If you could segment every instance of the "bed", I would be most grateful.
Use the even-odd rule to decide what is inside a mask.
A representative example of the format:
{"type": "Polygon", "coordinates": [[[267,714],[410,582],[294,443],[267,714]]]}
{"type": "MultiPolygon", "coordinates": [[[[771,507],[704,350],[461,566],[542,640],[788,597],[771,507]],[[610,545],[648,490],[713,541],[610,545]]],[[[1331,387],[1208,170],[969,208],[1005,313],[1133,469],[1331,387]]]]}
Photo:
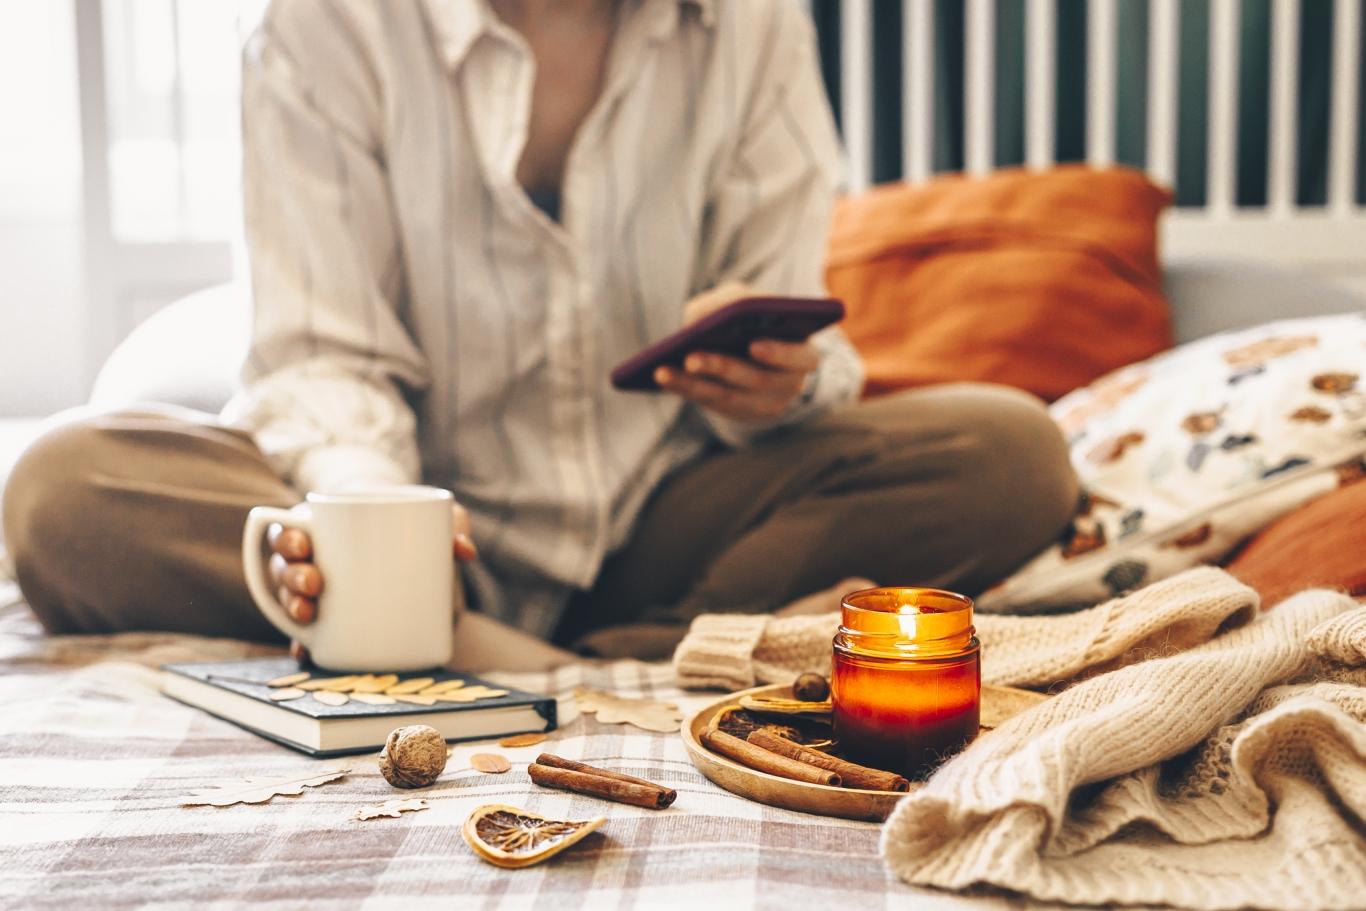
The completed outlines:
{"type": "MultiPolygon", "coordinates": [[[[504,777],[467,771],[449,775],[431,809],[397,819],[351,822],[355,808],[391,796],[368,757],[336,784],[258,806],[181,808],[178,796],[224,778],[292,772],[312,762],[156,694],[156,667],[163,662],[228,658],[264,651],[245,643],[143,633],[106,637],[45,637],[0,566],[0,906],[35,908],[257,903],[285,907],[413,907],[421,902],[504,907],[801,907],[834,904],[863,907],[1012,908],[1024,903],[1002,894],[951,895],[911,889],[889,878],[878,856],[878,827],[763,808],[716,789],[687,762],[680,738],[599,724],[564,702],[557,751],[666,782],[681,792],[676,809],[659,813],[611,806],[605,833],[546,866],[509,874],[480,863],[460,841],[457,826],[472,807],[495,801],[571,818],[605,811],[583,798],[537,792],[518,768],[504,777]]],[[[1308,210],[1293,201],[1293,145],[1296,2],[1277,2],[1272,58],[1269,204],[1247,212],[1232,203],[1238,3],[1213,0],[1210,33],[1209,199],[1177,211],[1165,222],[1165,276],[1179,341],[1272,318],[1361,310],[1364,301],[1350,289],[1366,275],[1366,218],[1356,200],[1358,47],[1344,37],[1334,44],[1335,94],[1330,142],[1331,180],[1328,205],[1308,210]]],[[[246,294],[225,285],[182,300],[143,325],[108,362],[95,386],[93,403],[106,408],[151,399],[213,410],[231,393],[245,340],[246,294]]],[[[841,9],[841,105],[855,191],[870,180],[874,110],[886,110],[870,70],[870,0],[846,0],[841,9]]],[[[935,123],[927,103],[934,68],[928,39],[936,5],[929,0],[905,0],[902,20],[907,66],[902,84],[905,173],[910,180],[928,177],[935,123]]],[[[1153,0],[1149,33],[1148,170],[1159,179],[1172,179],[1176,146],[1177,0],[1153,0]]],[[[975,172],[990,169],[994,3],[968,0],[965,32],[966,166],[975,172]]],[[[1052,163],[1054,0],[1029,0],[1026,65],[1028,166],[1052,163]]],[[[1089,26],[1088,161],[1107,165],[1114,151],[1115,0],[1092,0],[1089,26]]],[[[551,675],[504,677],[516,686],[567,696],[577,684],[675,699],[686,709],[704,700],[674,690],[667,667],[627,663],[576,665],[551,675]]],[[[35,423],[0,425],[0,482],[14,454],[36,431],[35,423]]],[[[1360,3],[1336,0],[1340,35],[1359,34],[1360,3]]],[[[504,751],[518,764],[535,754],[528,748],[504,751]]],[[[452,759],[454,769],[474,750],[462,745],[452,759]]]]}

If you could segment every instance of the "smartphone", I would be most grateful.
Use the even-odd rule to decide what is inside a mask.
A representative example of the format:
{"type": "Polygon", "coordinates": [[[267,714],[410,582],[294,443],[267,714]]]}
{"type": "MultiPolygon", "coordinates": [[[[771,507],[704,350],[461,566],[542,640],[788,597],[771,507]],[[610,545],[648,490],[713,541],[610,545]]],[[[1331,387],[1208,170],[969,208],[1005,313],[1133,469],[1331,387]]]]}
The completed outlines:
{"type": "Polygon", "coordinates": [[[818,331],[841,320],[845,313],[844,305],[838,299],[764,296],[741,299],[712,312],[695,322],[650,345],[614,368],[610,374],[613,387],[628,391],[660,391],[653,374],[659,367],[666,366],[681,369],[687,355],[696,351],[723,354],[738,358],[748,358],[750,344],[763,338],[796,343],[803,341],[818,331]]]}

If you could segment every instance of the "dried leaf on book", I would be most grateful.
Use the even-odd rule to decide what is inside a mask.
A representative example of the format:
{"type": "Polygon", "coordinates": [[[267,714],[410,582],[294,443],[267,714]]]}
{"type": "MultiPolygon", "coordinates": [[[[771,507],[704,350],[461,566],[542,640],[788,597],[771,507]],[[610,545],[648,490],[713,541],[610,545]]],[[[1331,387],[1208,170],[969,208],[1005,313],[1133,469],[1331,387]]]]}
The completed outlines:
{"type": "Polygon", "coordinates": [[[499,754],[487,753],[477,753],[470,756],[470,765],[476,770],[487,773],[501,774],[510,770],[511,764],[505,757],[499,754]]]}
{"type": "Polygon", "coordinates": [[[308,775],[289,778],[267,778],[253,777],[194,791],[180,800],[181,806],[193,806],[208,805],[223,807],[241,803],[257,804],[265,802],[276,796],[296,796],[301,794],[304,788],[320,786],[339,779],[349,773],[349,767],[327,769],[308,775]]]}
{"type": "Polygon", "coordinates": [[[413,812],[428,809],[429,805],[426,800],[417,798],[408,798],[404,799],[391,799],[381,804],[364,806],[358,809],[351,818],[355,820],[368,820],[383,817],[397,818],[404,812],[413,812]]]}
{"type": "Polygon", "coordinates": [[[586,713],[596,713],[597,720],[602,723],[627,723],[646,730],[666,733],[680,730],[683,715],[674,703],[654,700],[629,698],[586,688],[578,688],[575,694],[580,710],[586,713]]]}

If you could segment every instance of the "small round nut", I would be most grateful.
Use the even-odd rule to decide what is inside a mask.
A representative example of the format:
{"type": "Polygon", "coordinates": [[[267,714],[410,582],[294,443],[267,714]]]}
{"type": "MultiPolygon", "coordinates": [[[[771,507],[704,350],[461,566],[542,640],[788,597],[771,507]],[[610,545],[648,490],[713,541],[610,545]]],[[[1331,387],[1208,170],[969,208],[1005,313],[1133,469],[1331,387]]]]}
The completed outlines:
{"type": "Polygon", "coordinates": [[[419,788],[432,785],[444,770],[447,760],[447,745],[439,733],[432,727],[425,725],[413,725],[398,728],[390,733],[379,756],[378,763],[380,772],[391,785],[401,788],[419,788]]]}
{"type": "Polygon", "coordinates": [[[816,673],[806,672],[797,677],[792,687],[793,695],[796,700],[807,702],[823,702],[829,697],[830,693],[829,683],[825,677],[816,673]]]}

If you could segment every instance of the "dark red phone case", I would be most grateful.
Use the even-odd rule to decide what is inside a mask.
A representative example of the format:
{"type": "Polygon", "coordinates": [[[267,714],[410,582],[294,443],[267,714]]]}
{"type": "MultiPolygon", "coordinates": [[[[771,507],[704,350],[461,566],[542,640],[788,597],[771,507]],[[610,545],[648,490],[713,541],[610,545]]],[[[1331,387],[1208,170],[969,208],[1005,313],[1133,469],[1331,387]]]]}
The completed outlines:
{"type": "Polygon", "coordinates": [[[681,369],[685,356],[694,351],[718,353],[747,359],[750,343],[762,339],[796,342],[805,340],[817,331],[842,319],[846,311],[841,301],[831,298],[805,298],[768,296],[741,299],[722,308],[648,346],[613,369],[610,380],[616,388],[629,391],[659,391],[653,374],[661,365],[681,369]]]}

